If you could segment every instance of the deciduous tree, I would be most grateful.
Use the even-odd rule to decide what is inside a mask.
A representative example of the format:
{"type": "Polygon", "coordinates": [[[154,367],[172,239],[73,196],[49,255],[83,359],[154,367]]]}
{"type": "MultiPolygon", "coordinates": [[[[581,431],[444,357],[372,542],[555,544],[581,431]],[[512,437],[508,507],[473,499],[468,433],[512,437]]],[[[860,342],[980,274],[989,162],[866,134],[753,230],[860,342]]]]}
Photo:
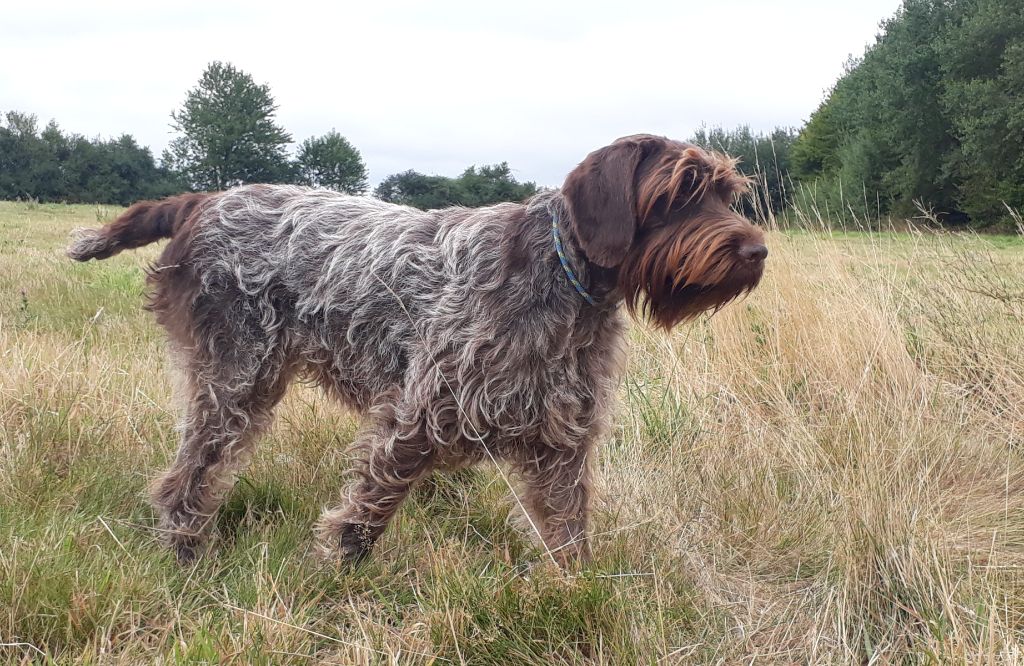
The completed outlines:
{"type": "Polygon", "coordinates": [[[197,86],[189,91],[181,109],[172,113],[172,127],[180,134],[171,142],[164,160],[182,174],[192,188],[199,190],[218,190],[245,183],[270,182],[288,182],[293,176],[286,149],[292,138],[275,121],[276,105],[268,85],[256,83],[250,75],[227,63],[213,62],[205,70],[197,86]]]}

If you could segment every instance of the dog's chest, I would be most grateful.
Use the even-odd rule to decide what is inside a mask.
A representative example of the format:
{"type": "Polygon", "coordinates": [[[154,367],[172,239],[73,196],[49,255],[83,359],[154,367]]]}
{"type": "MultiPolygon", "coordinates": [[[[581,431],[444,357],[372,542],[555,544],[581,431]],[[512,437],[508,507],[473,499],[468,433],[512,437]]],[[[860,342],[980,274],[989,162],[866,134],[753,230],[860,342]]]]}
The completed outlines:
{"type": "Polygon", "coordinates": [[[457,395],[463,420],[470,420],[469,426],[502,441],[533,440],[556,446],[572,446],[584,441],[608,410],[624,365],[624,330],[615,313],[606,320],[567,330],[560,335],[556,329],[549,335],[494,340],[455,364],[452,388],[457,395]]]}

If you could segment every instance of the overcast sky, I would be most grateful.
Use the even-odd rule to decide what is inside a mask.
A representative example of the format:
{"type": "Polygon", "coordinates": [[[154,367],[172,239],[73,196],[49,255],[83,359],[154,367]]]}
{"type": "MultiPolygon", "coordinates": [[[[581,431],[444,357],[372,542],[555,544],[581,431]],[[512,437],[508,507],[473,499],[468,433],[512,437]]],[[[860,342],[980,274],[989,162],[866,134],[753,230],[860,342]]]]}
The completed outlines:
{"type": "Polygon", "coordinates": [[[800,125],[816,107],[850,55],[859,55],[874,38],[880,21],[897,11],[899,0],[719,0],[587,2],[529,1],[312,3],[282,0],[271,3],[176,0],[172,3],[131,2],[31,1],[6,3],[0,14],[0,111],[15,109],[37,114],[42,124],[54,117],[65,130],[92,136],[130,133],[159,154],[171,137],[169,118],[211,60],[229,61],[271,88],[279,106],[278,119],[297,141],[335,128],[360,148],[374,183],[391,173],[409,169],[454,176],[467,166],[509,161],[518,178],[554,186],[589,151],[625,134],[647,132],[684,139],[700,126],[749,124],[757,130],[800,125]]]}

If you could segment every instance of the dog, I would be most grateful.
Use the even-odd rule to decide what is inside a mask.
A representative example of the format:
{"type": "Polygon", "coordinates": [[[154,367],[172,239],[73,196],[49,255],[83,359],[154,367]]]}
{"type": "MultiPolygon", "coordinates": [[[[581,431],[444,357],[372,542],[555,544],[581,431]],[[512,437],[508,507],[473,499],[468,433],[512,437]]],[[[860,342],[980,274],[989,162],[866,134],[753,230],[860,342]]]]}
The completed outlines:
{"type": "Polygon", "coordinates": [[[150,309],[167,332],[172,356],[183,372],[186,403],[179,449],[171,467],[151,485],[151,496],[163,533],[181,563],[197,558],[216,513],[290,382],[299,377],[314,381],[362,416],[362,427],[353,444],[355,473],[339,505],[324,511],[317,527],[321,545],[336,556],[357,563],[369,553],[413,486],[436,470],[490,461],[505,463],[521,483],[520,501],[546,550],[563,568],[587,560],[594,449],[606,434],[625,358],[627,314],[666,330],[705,312],[713,312],[759,285],[767,254],[763,232],[730,207],[748,185],[731,158],[685,143],[650,135],[634,135],[592,152],[568,175],[561,190],[542,191],[525,202],[427,211],[324,190],[282,185],[248,185],[217,193],[193,193],[134,205],[105,228],[80,231],[67,252],[74,260],[100,259],[165,238],[171,239],[148,274],[150,309]]]}

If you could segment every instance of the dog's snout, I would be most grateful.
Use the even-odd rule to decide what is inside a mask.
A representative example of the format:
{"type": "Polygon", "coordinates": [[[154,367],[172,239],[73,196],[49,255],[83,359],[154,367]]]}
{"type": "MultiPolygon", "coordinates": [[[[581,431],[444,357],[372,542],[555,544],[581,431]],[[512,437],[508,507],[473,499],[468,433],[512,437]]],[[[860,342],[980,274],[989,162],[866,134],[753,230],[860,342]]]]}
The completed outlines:
{"type": "Polygon", "coordinates": [[[762,261],[768,256],[768,248],[763,244],[748,244],[740,247],[739,254],[743,259],[752,262],[762,261]]]}

